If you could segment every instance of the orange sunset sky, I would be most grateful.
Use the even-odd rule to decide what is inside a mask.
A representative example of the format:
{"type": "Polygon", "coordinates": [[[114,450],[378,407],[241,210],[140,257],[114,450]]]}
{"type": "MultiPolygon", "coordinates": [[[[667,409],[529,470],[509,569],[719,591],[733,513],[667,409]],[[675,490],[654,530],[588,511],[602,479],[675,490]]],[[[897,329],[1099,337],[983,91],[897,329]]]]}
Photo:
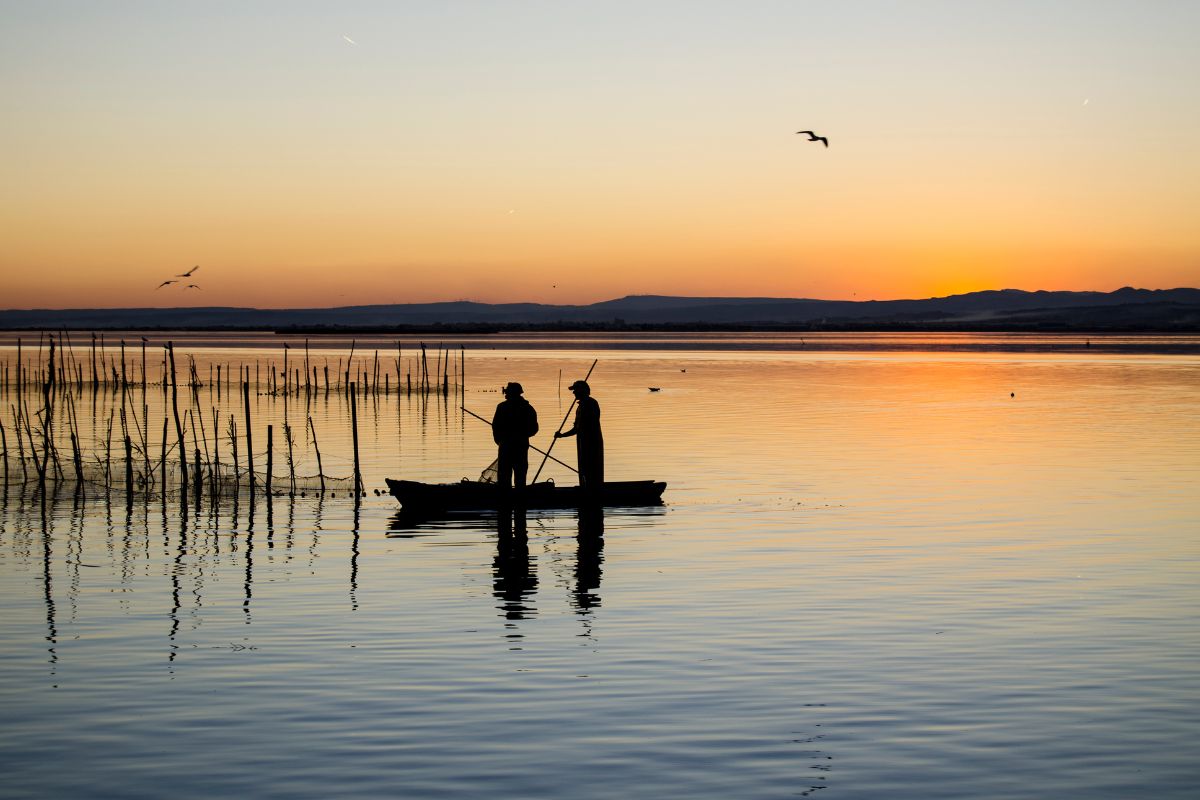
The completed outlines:
{"type": "Polygon", "coordinates": [[[455,300],[587,303],[632,293],[886,299],[1003,288],[1098,290],[1200,286],[1200,3],[1176,1],[1045,0],[1041,2],[643,2],[252,3],[4,2],[0,41],[0,307],[235,305],[281,307],[455,300]],[[194,289],[157,284],[198,264],[194,289]],[[828,149],[794,133],[802,128],[828,136],[828,149]]]}

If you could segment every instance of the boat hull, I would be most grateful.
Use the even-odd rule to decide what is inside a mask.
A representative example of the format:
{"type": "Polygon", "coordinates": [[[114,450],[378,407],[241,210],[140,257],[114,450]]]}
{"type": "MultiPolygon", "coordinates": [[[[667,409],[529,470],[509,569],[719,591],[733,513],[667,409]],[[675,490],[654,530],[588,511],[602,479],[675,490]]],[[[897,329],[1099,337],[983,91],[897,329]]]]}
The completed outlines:
{"type": "Polygon", "coordinates": [[[557,486],[551,482],[542,482],[528,486],[520,493],[502,489],[498,485],[465,480],[455,483],[434,484],[403,480],[385,479],[391,494],[396,497],[406,511],[481,511],[518,507],[529,509],[567,509],[593,506],[608,507],[628,507],[662,505],[661,498],[666,486],[665,482],[645,481],[606,482],[599,490],[586,490],[579,486],[557,486]]]}

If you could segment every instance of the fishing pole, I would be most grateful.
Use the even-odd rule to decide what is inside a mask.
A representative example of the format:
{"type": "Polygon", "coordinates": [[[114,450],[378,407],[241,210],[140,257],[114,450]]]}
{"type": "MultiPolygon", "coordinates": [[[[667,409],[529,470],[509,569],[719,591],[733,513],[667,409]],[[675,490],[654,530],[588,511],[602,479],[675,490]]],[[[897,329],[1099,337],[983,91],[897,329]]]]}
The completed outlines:
{"type": "MultiPolygon", "coordinates": [[[[549,453],[538,448],[530,443],[530,448],[574,472],[579,473],[576,468],[549,455],[549,453]]],[[[463,406],[459,408],[466,413],[490,426],[492,425],[487,419],[471,411],[463,406]]]]}

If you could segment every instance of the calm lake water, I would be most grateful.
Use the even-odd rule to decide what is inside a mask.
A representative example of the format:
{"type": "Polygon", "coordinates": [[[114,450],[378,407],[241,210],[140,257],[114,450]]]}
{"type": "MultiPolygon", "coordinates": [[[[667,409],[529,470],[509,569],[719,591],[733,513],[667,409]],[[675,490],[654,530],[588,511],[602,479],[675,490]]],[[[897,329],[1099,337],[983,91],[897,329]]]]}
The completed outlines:
{"type": "MultiPolygon", "coordinates": [[[[826,336],[605,337],[465,339],[466,389],[461,398],[382,395],[357,401],[366,496],[357,510],[347,494],[230,500],[181,513],[178,498],[126,501],[93,488],[81,502],[66,483],[45,509],[13,483],[0,501],[0,797],[783,798],[1194,798],[1200,774],[1200,339],[1097,338],[826,336]],[[529,513],[525,540],[499,537],[496,517],[408,523],[391,497],[375,495],[387,476],[439,482],[477,476],[495,455],[488,428],[459,410],[459,404],[490,418],[503,382],[519,380],[541,416],[543,449],[571,404],[567,386],[596,360],[590,383],[602,407],[608,478],[667,480],[665,505],[581,518],[577,512],[529,513]]],[[[283,421],[293,426],[295,471],[316,474],[307,421],[311,415],[328,474],[352,473],[347,397],[336,391],[314,398],[253,395],[256,459],[273,424],[276,487],[287,480],[283,421]]],[[[209,366],[282,360],[272,337],[174,337],[206,381],[209,366]]],[[[94,446],[122,401],[86,390],[75,402],[81,431],[94,446]]],[[[179,401],[207,419],[245,418],[240,398],[206,388],[179,401]]],[[[152,386],[144,403],[151,451],[157,453],[167,400],[152,386]]],[[[377,349],[394,388],[395,342],[358,343],[357,359],[377,349]]],[[[317,366],[348,357],[347,342],[311,352],[317,366]]],[[[10,386],[0,416],[12,442],[14,393],[10,386]]],[[[572,484],[571,471],[551,463],[543,474],[572,484]]],[[[573,464],[570,439],[553,452],[573,464]]],[[[402,349],[402,375],[415,351],[402,349]]]]}

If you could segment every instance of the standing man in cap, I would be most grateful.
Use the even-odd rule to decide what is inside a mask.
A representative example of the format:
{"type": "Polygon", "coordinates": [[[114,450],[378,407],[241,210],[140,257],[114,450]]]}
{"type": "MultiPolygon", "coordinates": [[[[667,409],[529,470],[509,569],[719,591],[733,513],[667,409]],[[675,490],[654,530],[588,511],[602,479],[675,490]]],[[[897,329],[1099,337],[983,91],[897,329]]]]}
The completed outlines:
{"type": "Polygon", "coordinates": [[[518,491],[525,487],[528,468],[529,439],[539,431],[536,411],[523,396],[523,388],[519,383],[509,382],[504,389],[505,400],[498,404],[492,421],[493,437],[498,447],[498,483],[505,490],[515,485],[518,491]]]}
{"type": "Polygon", "coordinates": [[[574,426],[568,431],[555,433],[555,438],[577,436],[577,456],[580,484],[585,489],[598,489],[604,484],[604,463],[603,440],[600,423],[600,408],[597,401],[591,397],[590,385],[585,381],[577,380],[569,388],[574,394],[578,403],[574,426]]]}

